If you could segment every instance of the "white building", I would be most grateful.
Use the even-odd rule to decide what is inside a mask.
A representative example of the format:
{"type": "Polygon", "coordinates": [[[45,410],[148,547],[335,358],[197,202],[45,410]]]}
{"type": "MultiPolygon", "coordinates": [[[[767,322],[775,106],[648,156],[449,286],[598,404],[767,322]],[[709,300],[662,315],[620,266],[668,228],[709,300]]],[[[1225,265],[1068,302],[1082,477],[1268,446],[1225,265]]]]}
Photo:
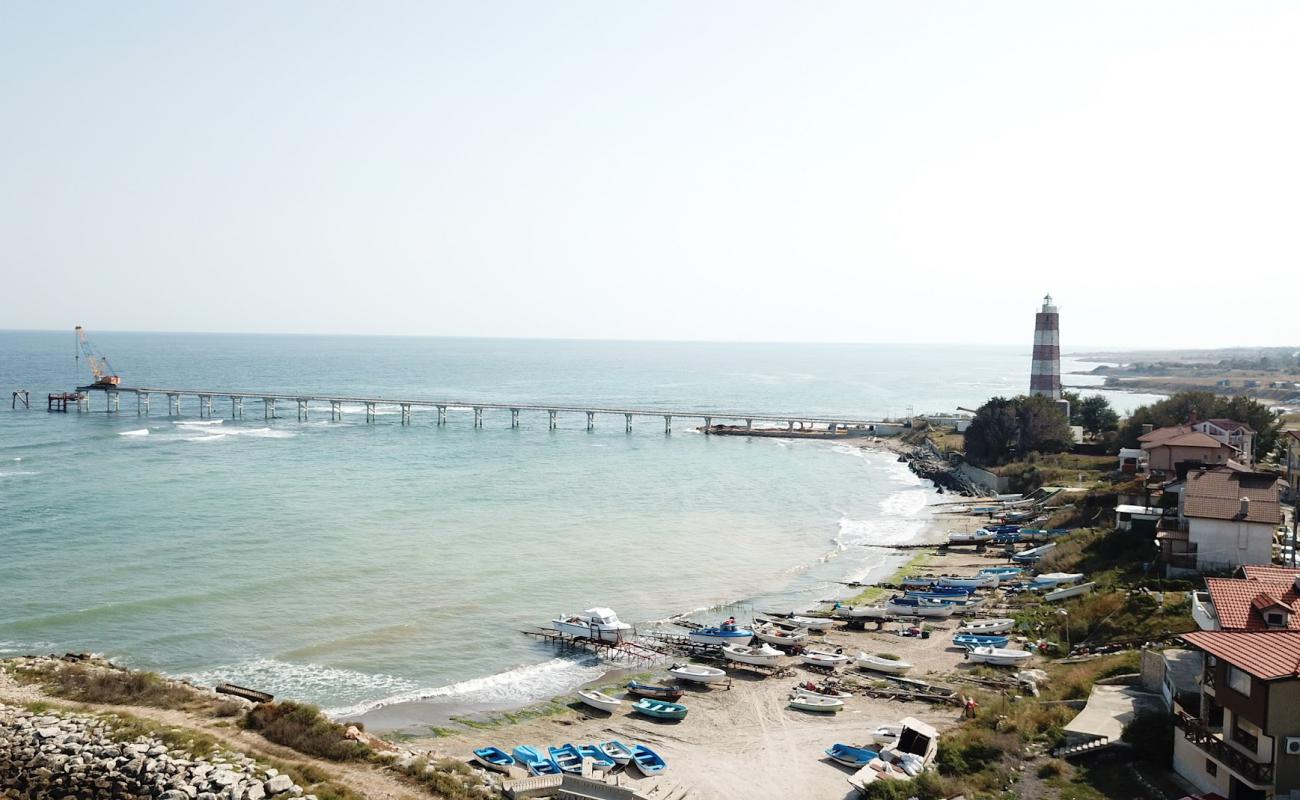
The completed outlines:
{"type": "Polygon", "coordinates": [[[1273,536],[1281,521],[1280,493],[1284,484],[1275,475],[1224,468],[1189,471],[1180,494],[1178,520],[1163,520],[1158,535],[1167,574],[1172,575],[1230,569],[1247,564],[1269,564],[1272,559],[1273,536]]]}

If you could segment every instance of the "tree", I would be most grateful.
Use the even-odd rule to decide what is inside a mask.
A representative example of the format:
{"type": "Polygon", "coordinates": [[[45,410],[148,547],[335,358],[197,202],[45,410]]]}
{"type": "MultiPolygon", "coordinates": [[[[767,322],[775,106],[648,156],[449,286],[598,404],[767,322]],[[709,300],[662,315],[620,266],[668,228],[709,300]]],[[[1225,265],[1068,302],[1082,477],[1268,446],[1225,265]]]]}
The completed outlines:
{"type": "Polygon", "coordinates": [[[974,464],[1000,464],[1014,456],[1021,456],[1033,452],[1062,452],[1074,444],[1069,422],[1055,402],[1043,396],[1020,396],[1012,399],[994,397],[979,408],[965,434],[965,450],[967,459],[974,464]]]}
{"type": "Polygon", "coordinates": [[[1197,419],[1225,418],[1248,424],[1256,433],[1254,458],[1261,459],[1271,454],[1279,442],[1282,426],[1281,421],[1271,409],[1255,400],[1242,396],[1223,397],[1207,392],[1180,392],[1156,403],[1136,409],[1120,429],[1120,438],[1124,447],[1137,447],[1143,424],[1150,424],[1156,428],[1186,424],[1195,412],[1197,419]]]}
{"type": "Polygon", "coordinates": [[[976,464],[992,464],[998,462],[1015,447],[1017,441],[1016,430],[1015,401],[996,396],[980,407],[964,434],[964,448],[967,459],[976,464]]]}
{"type": "Polygon", "coordinates": [[[1101,395],[1092,395],[1082,400],[1078,405],[1077,418],[1072,404],[1072,424],[1083,426],[1086,433],[1096,436],[1103,432],[1118,429],[1119,417],[1105,397],[1101,395]]]}

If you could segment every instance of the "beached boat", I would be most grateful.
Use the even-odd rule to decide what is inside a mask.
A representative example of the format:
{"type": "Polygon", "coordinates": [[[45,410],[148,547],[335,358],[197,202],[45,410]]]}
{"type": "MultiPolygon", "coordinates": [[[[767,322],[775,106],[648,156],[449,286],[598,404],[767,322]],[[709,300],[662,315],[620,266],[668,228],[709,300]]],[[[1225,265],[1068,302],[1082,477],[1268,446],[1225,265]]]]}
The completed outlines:
{"type": "Polygon", "coordinates": [[[497,747],[490,746],[474,750],[474,759],[487,769],[501,772],[509,773],[511,767],[516,764],[516,760],[509,754],[497,747]]]}
{"type": "Polygon", "coordinates": [[[561,633],[575,637],[616,642],[628,637],[633,630],[632,626],[619,620],[617,615],[613,610],[603,607],[593,607],[579,614],[567,615],[552,620],[553,627],[561,633]]]}
{"type": "Polygon", "coordinates": [[[906,588],[927,588],[933,585],[937,579],[933,577],[913,576],[903,577],[900,585],[906,588]]]}
{"type": "Polygon", "coordinates": [[[989,619],[974,619],[961,622],[958,628],[959,633],[965,634],[982,635],[998,634],[1010,631],[1014,628],[1015,620],[1010,618],[993,618],[989,619]]]}
{"type": "Polygon", "coordinates": [[[1029,660],[1033,655],[1031,651],[1009,649],[996,647],[976,647],[967,652],[967,658],[973,662],[1004,666],[1013,666],[1021,664],[1029,660]]]}
{"type": "Polygon", "coordinates": [[[834,713],[843,710],[845,703],[842,699],[827,697],[814,697],[792,694],[788,701],[789,707],[805,711],[834,713]]]}
{"type": "Polygon", "coordinates": [[[704,684],[711,684],[720,682],[726,679],[726,673],[721,669],[693,664],[674,664],[668,669],[668,673],[680,680],[704,684]]]}
{"type": "Polygon", "coordinates": [[[1044,601],[1051,602],[1077,596],[1091,592],[1097,585],[1093,582],[1084,583],[1054,590],[1043,595],[1044,601]]]}
{"type": "Polygon", "coordinates": [[[577,694],[582,702],[591,707],[608,713],[612,713],[618,711],[623,701],[595,690],[578,690],[577,694]]]}
{"type": "Polygon", "coordinates": [[[1076,583],[1083,580],[1085,576],[1083,573],[1069,573],[1056,572],[1040,574],[1035,576],[1030,580],[1030,589],[1039,589],[1063,586],[1076,583]]]}
{"type": "Polygon", "coordinates": [[[704,627],[689,631],[688,638],[693,642],[702,644],[719,645],[747,645],[754,635],[754,631],[740,627],[733,623],[727,622],[715,627],[704,627]]]}
{"type": "Polygon", "coordinates": [[[882,725],[872,731],[872,739],[875,744],[886,746],[891,746],[896,744],[901,734],[902,729],[902,725],[882,725]]]}
{"type": "Polygon", "coordinates": [[[532,775],[553,775],[560,774],[561,770],[541,748],[527,745],[519,745],[512,752],[512,756],[517,762],[526,767],[532,775]]]}
{"type": "Polygon", "coordinates": [[[795,686],[793,692],[804,696],[817,697],[830,697],[840,699],[847,699],[853,695],[847,692],[843,692],[833,688],[825,684],[820,684],[810,681],[806,681],[795,686]]]}
{"type": "Polygon", "coordinates": [[[851,660],[849,656],[841,652],[833,652],[817,650],[806,650],[799,656],[803,664],[834,669],[847,663],[851,660]]]}
{"type": "Polygon", "coordinates": [[[662,686],[631,681],[625,687],[629,694],[636,696],[667,701],[675,701],[681,698],[683,693],[680,689],[674,687],[662,686]]]}
{"type": "Polygon", "coordinates": [[[580,775],[582,771],[582,755],[574,745],[570,744],[559,746],[552,746],[548,748],[550,758],[563,772],[580,775]]]}
{"type": "Polygon", "coordinates": [[[862,652],[857,657],[856,664],[858,668],[890,674],[901,675],[909,671],[913,665],[896,657],[888,657],[878,654],[869,654],[862,652]]]}
{"type": "Polygon", "coordinates": [[[829,629],[832,625],[834,620],[830,618],[816,618],[800,616],[791,616],[787,621],[789,624],[814,631],[824,631],[829,629]]]}
{"type": "Polygon", "coordinates": [[[848,779],[850,784],[864,793],[868,786],[877,780],[914,777],[923,771],[933,762],[937,752],[939,735],[936,729],[912,717],[902,719],[896,741],[881,748],[876,759],[869,762],[848,779]]]}
{"type": "Polygon", "coordinates": [[[1018,563],[1034,563],[1041,559],[1047,552],[1056,547],[1054,542],[1026,550],[1011,556],[1012,560],[1018,563]]]}
{"type": "Polygon", "coordinates": [[[602,743],[600,746],[602,751],[616,763],[622,765],[628,764],[632,759],[633,752],[632,748],[618,740],[611,740],[602,743]]]}
{"type": "Polygon", "coordinates": [[[762,642],[780,646],[791,647],[802,644],[808,640],[810,635],[806,630],[789,631],[774,625],[765,625],[754,629],[755,636],[762,642]]]}
{"type": "Polygon", "coordinates": [[[649,716],[662,719],[685,719],[688,709],[681,704],[642,698],[632,705],[633,711],[649,716]]]}
{"type": "Polygon", "coordinates": [[[936,584],[937,589],[951,588],[972,589],[989,588],[997,586],[999,582],[998,577],[991,575],[977,575],[973,576],[944,576],[939,578],[936,584]]]}
{"type": "Polygon", "coordinates": [[[957,646],[968,648],[981,647],[1006,647],[1009,643],[1009,636],[1005,635],[987,635],[965,634],[958,633],[954,635],[953,642],[957,646]]]}
{"type": "MultiPolygon", "coordinates": [[[[890,619],[893,615],[883,606],[841,606],[836,612],[838,616],[848,619],[890,619]]],[[[755,632],[761,640],[763,636],[761,630],[755,632]]]]}
{"type": "Polygon", "coordinates": [[[860,767],[878,757],[878,752],[869,749],[856,747],[841,743],[836,743],[823,752],[832,760],[849,767],[860,767]]]}
{"type": "Polygon", "coordinates": [[[988,542],[992,540],[995,532],[982,528],[972,532],[952,531],[948,532],[948,544],[953,545],[976,544],[988,542]]]}
{"type": "Polygon", "coordinates": [[[1012,580],[1020,576],[1023,572],[1023,568],[1015,566],[1006,566],[1002,567],[987,567],[979,569],[979,574],[987,574],[996,576],[1000,582],[1012,580]]]}
{"type": "Polygon", "coordinates": [[[895,596],[888,601],[886,608],[892,614],[898,616],[939,617],[949,617],[957,610],[955,605],[922,598],[895,596]]]}
{"type": "Polygon", "coordinates": [[[578,744],[577,749],[584,760],[589,759],[593,761],[595,766],[610,769],[616,766],[617,762],[614,758],[604,752],[601,745],[595,744],[578,744]]]}
{"type": "Polygon", "coordinates": [[[908,590],[904,592],[905,596],[914,597],[925,597],[931,599],[949,598],[962,599],[968,598],[972,593],[971,589],[966,587],[943,587],[935,586],[928,589],[918,590],[908,590]]]}
{"type": "Polygon", "coordinates": [[[776,664],[785,654],[765,643],[761,643],[760,647],[723,645],[722,650],[725,658],[729,660],[750,665],[769,666],[776,664]]]}
{"type": "Polygon", "coordinates": [[[662,772],[668,768],[664,759],[646,745],[637,744],[632,747],[632,761],[642,773],[648,777],[662,772]]]}

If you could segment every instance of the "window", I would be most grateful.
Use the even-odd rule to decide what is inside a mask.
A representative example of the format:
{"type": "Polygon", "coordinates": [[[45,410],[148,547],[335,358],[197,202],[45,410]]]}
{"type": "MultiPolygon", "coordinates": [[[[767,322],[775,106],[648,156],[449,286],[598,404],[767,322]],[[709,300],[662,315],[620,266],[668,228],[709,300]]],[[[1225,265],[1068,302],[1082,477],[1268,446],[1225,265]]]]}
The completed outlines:
{"type": "Polygon", "coordinates": [[[1207,758],[1205,765],[1205,769],[1206,773],[1212,776],[1216,776],[1218,767],[1217,763],[1207,758]]]}
{"type": "Polygon", "coordinates": [[[1287,623],[1286,616],[1283,612],[1270,612],[1266,614],[1266,624],[1270,627],[1286,627],[1287,623]]]}
{"type": "Polygon", "coordinates": [[[1238,744],[1253,752],[1258,750],[1258,737],[1241,726],[1235,714],[1233,718],[1232,740],[1238,744]]]}
{"type": "Polygon", "coordinates": [[[1251,693],[1251,676],[1246,672],[1228,664],[1227,669],[1227,683],[1230,688],[1248,697],[1251,693]]]}

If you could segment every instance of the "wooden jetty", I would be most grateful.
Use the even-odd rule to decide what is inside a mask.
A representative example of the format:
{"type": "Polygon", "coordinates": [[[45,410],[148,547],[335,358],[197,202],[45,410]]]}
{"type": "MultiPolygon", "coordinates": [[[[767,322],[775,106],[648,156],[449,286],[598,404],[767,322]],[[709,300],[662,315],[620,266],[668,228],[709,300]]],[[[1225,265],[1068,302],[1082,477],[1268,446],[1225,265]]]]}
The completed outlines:
{"type": "Polygon", "coordinates": [[[272,694],[249,688],[223,682],[217,684],[214,688],[215,692],[242,698],[257,703],[268,703],[273,701],[274,697],[272,694]]]}
{"type": "Polygon", "coordinates": [[[638,639],[613,642],[569,635],[555,629],[539,628],[521,630],[525,635],[537,637],[563,651],[579,650],[594,653],[612,661],[624,661],[640,664],[649,664],[664,660],[670,656],[671,652],[654,646],[638,639]]]}

